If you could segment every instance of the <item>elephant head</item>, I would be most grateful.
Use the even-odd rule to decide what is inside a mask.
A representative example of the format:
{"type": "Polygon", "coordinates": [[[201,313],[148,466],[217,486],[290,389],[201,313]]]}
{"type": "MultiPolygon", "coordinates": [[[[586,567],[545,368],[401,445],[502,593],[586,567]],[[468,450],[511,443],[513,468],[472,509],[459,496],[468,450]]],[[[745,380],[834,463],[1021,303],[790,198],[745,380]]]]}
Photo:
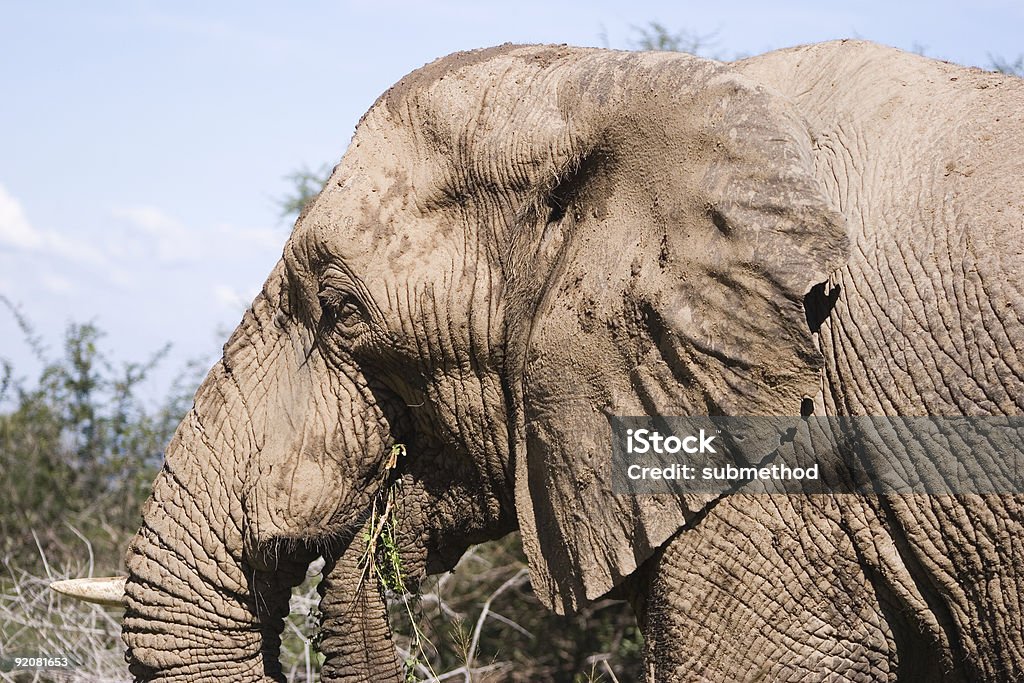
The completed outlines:
{"type": "Polygon", "coordinates": [[[301,215],[280,260],[195,397],[195,406],[177,430],[128,556],[127,610],[123,632],[138,677],[174,681],[216,672],[242,680],[279,680],[276,652],[290,589],[317,553],[328,557],[325,619],[337,627],[324,643],[331,675],[367,678],[395,675],[380,598],[355,599],[367,587],[352,550],[386,489],[392,491],[399,543],[411,575],[448,570],[468,546],[521,528],[535,591],[548,606],[563,613],[612,590],[711,501],[620,498],[611,493],[608,414],[796,414],[819,392],[821,360],[804,309],[804,296],[846,260],[846,230],[814,179],[810,134],[785,100],[718,63],[678,54],[639,54],[561,47],[502,46],[443,58],[409,75],[384,94],[361,120],[350,146],[317,199],[301,215]],[[393,460],[393,445],[404,444],[407,455],[393,460]]]}

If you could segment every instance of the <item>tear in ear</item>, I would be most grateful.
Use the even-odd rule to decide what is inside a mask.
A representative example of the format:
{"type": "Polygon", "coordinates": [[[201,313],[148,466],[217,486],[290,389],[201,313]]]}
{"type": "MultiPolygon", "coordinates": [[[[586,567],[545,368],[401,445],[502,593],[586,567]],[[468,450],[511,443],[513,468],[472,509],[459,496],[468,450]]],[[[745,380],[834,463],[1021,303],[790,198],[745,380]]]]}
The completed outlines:
{"type": "Polygon", "coordinates": [[[837,284],[825,291],[830,283],[823,282],[814,285],[804,298],[804,307],[807,324],[810,331],[816,335],[819,331],[821,326],[828,318],[838,301],[841,291],[841,286],[837,284]]]}

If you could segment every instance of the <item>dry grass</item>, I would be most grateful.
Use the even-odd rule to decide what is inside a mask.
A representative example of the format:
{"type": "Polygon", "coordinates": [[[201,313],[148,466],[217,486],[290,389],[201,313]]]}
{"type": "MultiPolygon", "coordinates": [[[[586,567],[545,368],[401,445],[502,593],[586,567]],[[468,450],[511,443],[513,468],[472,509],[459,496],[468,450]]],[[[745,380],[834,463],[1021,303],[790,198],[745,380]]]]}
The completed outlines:
{"type": "Polygon", "coordinates": [[[120,635],[120,611],[61,597],[48,588],[51,581],[83,575],[77,567],[52,568],[43,556],[44,576],[36,576],[25,570],[10,566],[5,562],[5,575],[0,582],[0,680],[22,682],[37,681],[111,683],[130,682],[120,635]],[[42,657],[67,658],[68,668],[42,669],[12,669],[15,657],[42,657]]]}
{"type": "MultiPolygon", "coordinates": [[[[476,683],[529,680],[551,680],[553,672],[533,667],[528,655],[540,641],[556,647],[549,634],[533,632],[549,628],[538,605],[533,605],[525,564],[506,555],[506,547],[490,544],[469,550],[453,573],[430,578],[416,595],[388,594],[397,654],[408,665],[409,681],[476,683]],[[518,623],[526,615],[533,623],[518,623]]],[[[118,683],[131,681],[124,658],[119,610],[85,603],[60,596],[47,588],[51,581],[92,575],[91,544],[81,537],[89,564],[52,564],[40,547],[39,560],[32,571],[15,567],[5,558],[0,590],[0,682],[118,683]],[[24,669],[12,672],[9,667],[15,657],[66,657],[71,665],[66,669],[24,669]]],[[[322,559],[310,566],[307,580],[292,593],[291,610],[283,636],[281,663],[289,682],[312,683],[318,681],[322,657],[316,649],[319,617],[317,586],[322,565],[322,559]]],[[[612,665],[614,652],[593,654],[580,662],[574,680],[617,682],[612,665]]]]}

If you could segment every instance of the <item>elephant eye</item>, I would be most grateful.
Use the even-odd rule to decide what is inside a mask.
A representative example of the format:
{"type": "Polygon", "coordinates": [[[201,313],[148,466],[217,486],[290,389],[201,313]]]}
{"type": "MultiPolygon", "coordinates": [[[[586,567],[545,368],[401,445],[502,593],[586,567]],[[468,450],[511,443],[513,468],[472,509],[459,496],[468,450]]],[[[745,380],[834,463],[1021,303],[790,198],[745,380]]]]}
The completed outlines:
{"type": "Polygon", "coordinates": [[[358,331],[365,323],[362,314],[362,308],[358,301],[353,297],[332,290],[319,293],[319,299],[322,312],[320,326],[322,332],[338,331],[344,334],[358,331]]]}

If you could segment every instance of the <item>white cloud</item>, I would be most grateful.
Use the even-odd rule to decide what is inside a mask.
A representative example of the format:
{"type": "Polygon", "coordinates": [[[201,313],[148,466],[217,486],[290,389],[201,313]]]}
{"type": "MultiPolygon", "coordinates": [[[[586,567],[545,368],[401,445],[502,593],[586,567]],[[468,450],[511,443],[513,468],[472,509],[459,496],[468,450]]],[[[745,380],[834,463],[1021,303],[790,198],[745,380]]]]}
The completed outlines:
{"type": "Polygon", "coordinates": [[[0,291],[9,295],[17,293],[11,288],[20,285],[33,291],[66,298],[76,292],[91,292],[94,298],[97,284],[129,292],[139,288],[152,288],[166,277],[180,278],[180,282],[210,283],[212,278],[216,286],[206,285],[207,305],[234,316],[247,309],[258,292],[248,282],[261,282],[268,264],[276,260],[288,235],[286,231],[269,228],[242,227],[226,222],[191,227],[157,206],[141,204],[123,204],[108,209],[107,218],[98,230],[72,226],[61,230],[40,229],[30,223],[22,204],[0,184],[0,268],[6,279],[0,291]],[[170,267],[178,272],[168,275],[170,267]]]}
{"type": "Polygon", "coordinates": [[[44,288],[53,293],[58,294],[67,294],[74,290],[73,284],[67,279],[59,275],[49,272],[44,272],[39,275],[40,282],[44,288]]]}
{"type": "Polygon", "coordinates": [[[116,207],[111,211],[115,217],[125,219],[149,233],[156,234],[165,232],[179,233],[185,231],[181,224],[156,207],[144,205],[116,207]]]}
{"type": "Polygon", "coordinates": [[[160,265],[176,265],[195,262],[198,258],[198,248],[199,236],[157,207],[142,205],[115,207],[111,213],[115,218],[123,220],[139,233],[128,238],[146,237],[146,244],[113,244],[112,249],[126,256],[139,256],[138,251],[148,251],[147,256],[152,256],[160,265]],[[134,245],[136,253],[132,253],[134,245]]]}
{"type": "Polygon", "coordinates": [[[74,239],[55,231],[36,229],[28,220],[21,203],[0,184],[0,246],[7,246],[15,249],[59,256],[74,263],[90,265],[101,269],[107,267],[108,261],[101,250],[92,244],[74,239]]]}
{"type": "Polygon", "coordinates": [[[213,287],[213,295],[220,305],[223,307],[238,311],[242,311],[248,308],[255,296],[247,297],[236,289],[226,284],[218,284],[213,287]]]}
{"type": "Polygon", "coordinates": [[[75,263],[93,266],[98,269],[105,269],[109,267],[109,261],[101,249],[89,243],[69,238],[62,234],[51,231],[42,233],[43,240],[42,249],[64,258],[75,263]]]}
{"type": "Polygon", "coordinates": [[[202,230],[188,227],[159,208],[148,205],[115,206],[111,211],[112,216],[131,230],[119,240],[112,240],[107,251],[120,259],[136,260],[150,258],[157,264],[167,266],[194,265],[204,260],[222,259],[225,254],[279,253],[288,236],[286,231],[263,228],[240,227],[229,223],[218,223],[202,230]]]}
{"type": "Polygon", "coordinates": [[[44,241],[43,235],[30,224],[21,203],[8,192],[4,186],[0,183],[0,244],[20,249],[33,249],[41,247],[44,241]]]}
{"type": "Polygon", "coordinates": [[[258,249],[264,249],[280,251],[289,235],[288,230],[267,228],[245,228],[225,223],[221,223],[216,226],[217,231],[222,235],[233,242],[240,242],[249,244],[258,249]]]}

